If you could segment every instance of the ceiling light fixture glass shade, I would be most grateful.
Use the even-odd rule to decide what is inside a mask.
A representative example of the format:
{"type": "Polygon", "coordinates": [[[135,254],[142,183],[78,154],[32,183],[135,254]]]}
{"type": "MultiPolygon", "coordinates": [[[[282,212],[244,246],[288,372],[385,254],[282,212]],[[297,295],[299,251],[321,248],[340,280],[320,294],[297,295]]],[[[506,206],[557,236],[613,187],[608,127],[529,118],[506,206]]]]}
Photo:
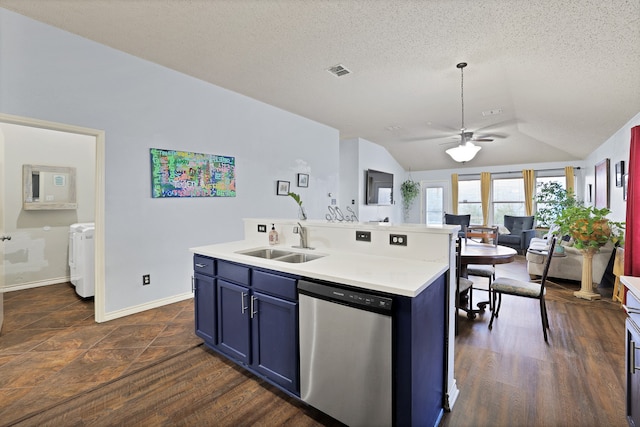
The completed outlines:
{"type": "Polygon", "coordinates": [[[482,147],[476,145],[471,142],[467,142],[446,150],[446,153],[451,156],[453,160],[459,162],[463,163],[472,160],[478,152],[482,147]]]}

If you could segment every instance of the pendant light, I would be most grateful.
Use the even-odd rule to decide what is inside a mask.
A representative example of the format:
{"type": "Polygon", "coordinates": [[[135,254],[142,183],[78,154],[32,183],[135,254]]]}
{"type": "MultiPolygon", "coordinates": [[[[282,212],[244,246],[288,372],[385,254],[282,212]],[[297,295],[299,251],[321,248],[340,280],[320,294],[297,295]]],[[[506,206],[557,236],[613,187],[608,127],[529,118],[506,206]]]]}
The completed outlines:
{"type": "Polygon", "coordinates": [[[464,81],[463,70],[467,65],[467,63],[463,62],[456,65],[456,67],[460,69],[461,73],[461,141],[459,145],[453,148],[447,149],[445,152],[452,157],[453,161],[464,163],[473,159],[481,148],[482,147],[476,145],[466,136],[464,122],[464,81]]]}

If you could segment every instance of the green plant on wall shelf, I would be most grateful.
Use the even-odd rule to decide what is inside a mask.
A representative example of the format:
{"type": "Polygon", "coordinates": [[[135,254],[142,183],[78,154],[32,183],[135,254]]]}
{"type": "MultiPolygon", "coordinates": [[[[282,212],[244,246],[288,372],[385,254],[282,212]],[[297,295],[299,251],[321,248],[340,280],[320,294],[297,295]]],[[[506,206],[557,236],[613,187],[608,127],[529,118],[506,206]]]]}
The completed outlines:
{"type": "Polygon", "coordinates": [[[410,179],[408,179],[401,184],[401,191],[403,206],[405,220],[408,220],[409,210],[413,202],[418,195],[420,190],[420,184],[410,179]]]}

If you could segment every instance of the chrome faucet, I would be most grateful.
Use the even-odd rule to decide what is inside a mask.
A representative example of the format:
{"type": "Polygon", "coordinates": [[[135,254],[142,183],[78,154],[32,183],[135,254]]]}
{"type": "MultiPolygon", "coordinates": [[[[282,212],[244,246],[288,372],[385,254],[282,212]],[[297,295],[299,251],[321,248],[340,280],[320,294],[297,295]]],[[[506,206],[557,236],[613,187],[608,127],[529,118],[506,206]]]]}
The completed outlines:
{"type": "Polygon", "coordinates": [[[299,234],[300,238],[300,245],[295,247],[301,248],[308,249],[314,249],[309,247],[308,248],[307,231],[298,221],[298,226],[294,232],[295,233],[299,234]]]}

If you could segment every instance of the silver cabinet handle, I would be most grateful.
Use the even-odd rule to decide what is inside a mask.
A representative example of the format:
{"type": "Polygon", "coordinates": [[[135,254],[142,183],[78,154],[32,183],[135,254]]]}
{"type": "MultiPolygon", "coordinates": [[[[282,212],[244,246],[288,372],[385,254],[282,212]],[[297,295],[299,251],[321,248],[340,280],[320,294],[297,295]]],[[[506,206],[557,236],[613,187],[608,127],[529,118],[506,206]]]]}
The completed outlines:
{"type": "Polygon", "coordinates": [[[638,370],[640,370],[640,366],[636,366],[636,352],[639,348],[640,347],[636,347],[636,343],[632,340],[630,342],[630,353],[631,351],[630,358],[630,373],[633,374],[638,370]]]}
{"type": "Polygon", "coordinates": [[[256,308],[257,308],[257,304],[258,298],[252,295],[251,298],[251,314],[250,318],[253,319],[255,314],[256,316],[258,313],[258,311],[256,309],[254,312],[254,302],[256,302],[255,307],[256,308]]]}
{"type": "Polygon", "coordinates": [[[203,268],[206,267],[206,264],[196,263],[195,266],[199,268],[203,268]]]}
{"type": "Polygon", "coordinates": [[[245,297],[249,294],[242,292],[241,295],[241,313],[244,314],[248,307],[245,306],[245,297]]]}
{"type": "Polygon", "coordinates": [[[195,278],[193,275],[191,278],[191,290],[193,294],[195,291],[195,278]]]}

